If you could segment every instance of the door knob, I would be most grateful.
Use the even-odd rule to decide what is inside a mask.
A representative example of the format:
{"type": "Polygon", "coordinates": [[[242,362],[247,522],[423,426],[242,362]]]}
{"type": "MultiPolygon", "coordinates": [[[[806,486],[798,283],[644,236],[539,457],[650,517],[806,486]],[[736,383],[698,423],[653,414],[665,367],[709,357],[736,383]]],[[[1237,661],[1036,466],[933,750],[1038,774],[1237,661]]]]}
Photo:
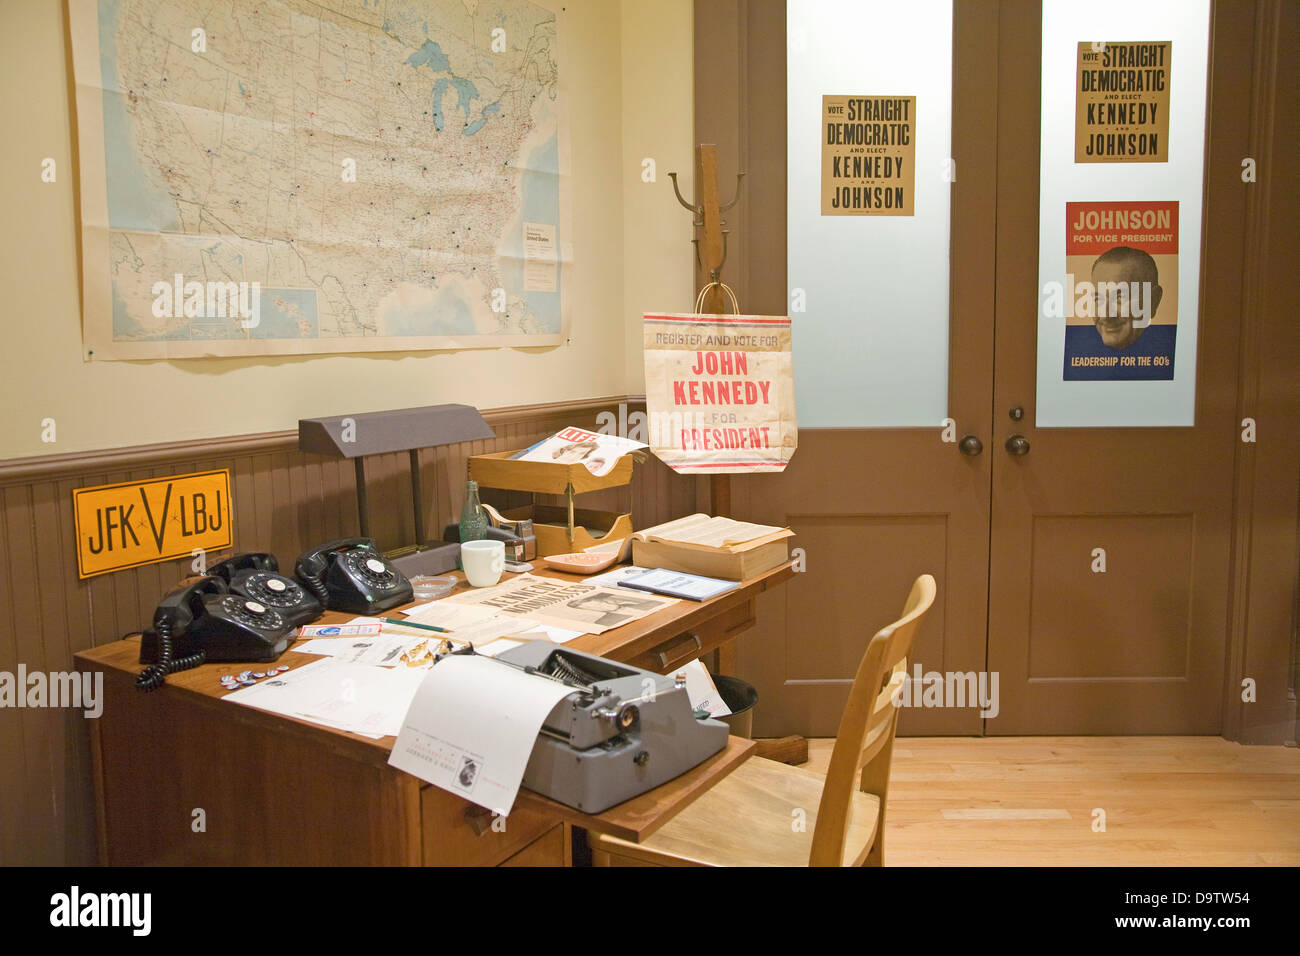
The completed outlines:
{"type": "Polygon", "coordinates": [[[967,456],[972,457],[978,456],[982,451],[983,446],[981,441],[975,435],[967,435],[962,438],[959,443],[959,448],[962,453],[967,456]]]}
{"type": "Polygon", "coordinates": [[[1010,436],[1005,444],[1006,451],[1011,454],[1017,456],[1027,455],[1030,450],[1030,442],[1024,437],[1018,434],[1010,436]]]}

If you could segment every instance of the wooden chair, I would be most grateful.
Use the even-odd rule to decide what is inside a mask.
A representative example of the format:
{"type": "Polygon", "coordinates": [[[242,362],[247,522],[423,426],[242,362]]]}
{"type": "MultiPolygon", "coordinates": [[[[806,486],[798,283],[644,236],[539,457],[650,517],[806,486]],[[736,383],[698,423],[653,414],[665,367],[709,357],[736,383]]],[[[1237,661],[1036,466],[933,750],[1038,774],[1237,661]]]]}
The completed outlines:
{"type": "Polygon", "coordinates": [[[914,582],[900,619],[877,632],[869,643],[858,668],[840,724],[826,776],[759,757],[749,759],[644,842],[636,843],[591,833],[594,866],[835,866],[882,865],[885,806],[898,709],[914,635],[937,593],[933,576],[923,574],[914,582]],[[853,786],[860,770],[860,790],[853,786]]]}

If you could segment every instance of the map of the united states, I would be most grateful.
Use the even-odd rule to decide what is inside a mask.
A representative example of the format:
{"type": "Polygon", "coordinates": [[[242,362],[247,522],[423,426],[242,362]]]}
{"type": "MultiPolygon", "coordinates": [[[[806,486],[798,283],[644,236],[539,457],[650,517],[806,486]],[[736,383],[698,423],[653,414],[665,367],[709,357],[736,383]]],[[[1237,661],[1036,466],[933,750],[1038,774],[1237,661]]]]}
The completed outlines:
{"type": "Polygon", "coordinates": [[[86,348],[108,358],[434,348],[555,343],[564,331],[560,276],[564,231],[556,16],[551,10],[525,0],[73,0],[71,7],[83,191],[86,348]]]}

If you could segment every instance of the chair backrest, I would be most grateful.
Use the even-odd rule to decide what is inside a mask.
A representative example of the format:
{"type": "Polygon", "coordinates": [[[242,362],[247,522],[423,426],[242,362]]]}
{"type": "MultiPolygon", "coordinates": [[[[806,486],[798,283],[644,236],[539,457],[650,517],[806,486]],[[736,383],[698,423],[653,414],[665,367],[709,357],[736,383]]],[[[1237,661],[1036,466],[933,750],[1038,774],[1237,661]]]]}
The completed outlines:
{"type": "MultiPolygon", "coordinates": [[[[897,725],[898,705],[907,676],[907,668],[913,640],[922,618],[933,603],[937,590],[934,578],[926,573],[915,579],[900,618],[877,632],[868,644],[857,671],[839,727],[827,773],[813,835],[809,866],[839,866],[854,863],[844,859],[852,798],[860,773],[866,768],[871,779],[887,782],[892,739],[897,725]],[[872,767],[873,761],[882,761],[883,767],[872,767]]],[[[882,815],[885,795],[881,788],[882,815]]]]}

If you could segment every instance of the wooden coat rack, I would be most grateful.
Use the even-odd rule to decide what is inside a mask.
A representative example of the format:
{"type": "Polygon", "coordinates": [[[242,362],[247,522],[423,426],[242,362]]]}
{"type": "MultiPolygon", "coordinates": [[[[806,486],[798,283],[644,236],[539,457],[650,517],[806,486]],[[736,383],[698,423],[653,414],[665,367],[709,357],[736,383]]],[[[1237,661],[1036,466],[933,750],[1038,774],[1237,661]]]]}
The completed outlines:
{"type": "MultiPolygon", "coordinates": [[[[698,201],[690,204],[681,194],[676,172],[669,173],[677,201],[693,215],[693,227],[703,230],[703,234],[692,239],[698,266],[710,279],[701,289],[703,301],[700,311],[706,314],[720,314],[728,307],[720,272],[727,258],[727,230],[722,214],[737,204],[745,172],[737,172],[735,194],[729,202],[720,205],[719,197],[717,163],[717,148],[715,144],[699,144],[696,149],[696,189],[698,201]]],[[[732,511],[730,477],[726,475],[710,476],[710,500],[713,514],[729,516],[732,511]]]]}
{"type": "MultiPolygon", "coordinates": [[[[697,195],[703,198],[692,205],[681,195],[675,171],[669,173],[678,202],[693,214],[693,225],[704,233],[692,239],[699,268],[708,275],[709,281],[702,287],[703,301],[698,311],[707,314],[721,314],[727,306],[727,295],[721,282],[721,270],[726,260],[728,231],[721,214],[737,205],[745,172],[737,172],[735,197],[724,205],[719,203],[716,144],[699,144],[696,149],[697,195]]],[[[808,761],[808,743],[801,735],[759,741],[758,755],[790,764],[800,764],[808,761]]],[[[711,475],[710,480],[710,504],[713,515],[732,516],[730,475],[711,475]]],[[[737,669],[734,640],[717,649],[713,672],[734,674],[737,669]]]]}
{"type": "Polygon", "coordinates": [[[691,239],[695,248],[697,265],[710,278],[706,291],[703,312],[713,314],[721,313],[726,307],[720,276],[727,254],[727,237],[726,222],[720,215],[735,206],[739,200],[741,187],[745,173],[737,173],[736,190],[732,200],[720,205],[719,198],[716,144],[699,144],[696,150],[697,196],[703,197],[694,204],[687,202],[680,192],[676,171],[669,173],[678,202],[693,214],[693,226],[703,229],[703,236],[691,239]]]}

